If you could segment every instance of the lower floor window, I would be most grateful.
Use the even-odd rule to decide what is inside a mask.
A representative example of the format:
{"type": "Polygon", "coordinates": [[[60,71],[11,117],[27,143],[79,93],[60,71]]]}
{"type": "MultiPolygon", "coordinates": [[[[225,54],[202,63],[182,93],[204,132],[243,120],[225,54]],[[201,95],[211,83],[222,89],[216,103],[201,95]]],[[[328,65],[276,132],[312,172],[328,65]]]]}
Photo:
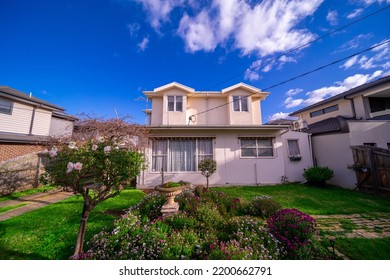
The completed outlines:
{"type": "Polygon", "coordinates": [[[179,172],[197,171],[198,164],[201,160],[214,158],[213,151],[213,145],[212,138],[155,138],[152,143],[152,171],[156,172],[160,171],[179,172]]]}
{"type": "Polygon", "coordinates": [[[274,156],[273,139],[274,138],[240,138],[241,157],[270,157],[274,156]]]}

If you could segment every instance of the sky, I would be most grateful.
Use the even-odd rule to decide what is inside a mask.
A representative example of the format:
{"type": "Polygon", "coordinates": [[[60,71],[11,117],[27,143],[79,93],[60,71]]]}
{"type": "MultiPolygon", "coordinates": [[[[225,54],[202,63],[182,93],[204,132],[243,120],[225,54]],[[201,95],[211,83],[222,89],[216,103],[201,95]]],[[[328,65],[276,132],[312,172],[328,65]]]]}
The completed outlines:
{"type": "Polygon", "coordinates": [[[267,90],[271,94],[261,103],[263,122],[285,117],[292,112],[352,88],[390,74],[390,43],[386,43],[390,38],[390,0],[267,0],[261,1],[243,0],[71,0],[0,0],[0,85],[11,87],[65,108],[67,113],[77,116],[84,114],[100,117],[132,116],[131,122],[143,124],[145,120],[144,109],[150,107],[142,93],[175,81],[200,91],[218,91],[240,82],[267,90]],[[293,78],[339,60],[339,62],[299,78],[293,78]],[[363,51],[378,44],[383,44],[368,51],[363,51]]]}

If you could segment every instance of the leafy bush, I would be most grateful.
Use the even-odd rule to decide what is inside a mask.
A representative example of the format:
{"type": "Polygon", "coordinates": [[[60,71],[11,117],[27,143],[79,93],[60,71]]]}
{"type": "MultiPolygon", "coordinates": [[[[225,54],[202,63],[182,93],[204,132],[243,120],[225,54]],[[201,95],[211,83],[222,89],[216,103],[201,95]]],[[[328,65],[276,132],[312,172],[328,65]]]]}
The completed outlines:
{"type": "Polygon", "coordinates": [[[314,219],[310,216],[296,209],[282,209],[268,219],[267,222],[269,232],[279,240],[287,251],[287,257],[300,259],[300,251],[304,251],[303,247],[310,245],[311,241],[315,236],[316,232],[316,223],[314,219]]]}
{"type": "Polygon", "coordinates": [[[140,215],[145,216],[150,220],[154,220],[161,216],[161,209],[163,205],[166,201],[166,197],[164,195],[157,192],[154,192],[146,196],[134,207],[133,208],[137,209],[140,215]]]}
{"type": "Polygon", "coordinates": [[[201,192],[200,194],[200,198],[203,203],[207,203],[208,202],[213,204],[217,207],[219,212],[224,216],[235,216],[239,210],[241,206],[240,201],[241,200],[232,196],[222,192],[205,190],[205,191],[201,192]]]}
{"type": "Polygon", "coordinates": [[[279,210],[281,209],[281,204],[275,201],[271,196],[261,195],[262,196],[257,196],[252,199],[245,208],[245,211],[247,215],[256,216],[264,218],[267,218],[273,215],[279,210]]]}
{"type": "Polygon", "coordinates": [[[306,168],[303,175],[310,184],[319,185],[325,185],[326,181],[331,179],[334,175],[334,174],[333,170],[332,170],[327,167],[311,167],[307,169],[306,168]]]}
{"type": "Polygon", "coordinates": [[[187,228],[192,228],[196,225],[196,221],[194,218],[190,217],[184,213],[180,213],[180,212],[166,218],[165,221],[173,230],[181,230],[187,228]]]}

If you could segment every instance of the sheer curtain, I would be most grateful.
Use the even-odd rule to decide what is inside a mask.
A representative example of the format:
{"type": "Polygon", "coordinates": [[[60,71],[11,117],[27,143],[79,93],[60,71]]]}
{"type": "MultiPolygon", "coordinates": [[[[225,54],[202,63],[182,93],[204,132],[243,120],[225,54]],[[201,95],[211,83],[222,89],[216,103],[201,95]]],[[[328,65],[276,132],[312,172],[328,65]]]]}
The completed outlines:
{"type": "Polygon", "coordinates": [[[152,171],[161,171],[162,169],[167,172],[167,140],[159,140],[155,139],[154,141],[153,139],[152,154],[152,171]]]}
{"type": "Polygon", "coordinates": [[[206,159],[213,159],[213,148],[212,139],[198,139],[198,163],[206,159]]]}
{"type": "Polygon", "coordinates": [[[288,140],[288,144],[289,156],[296,156],[300,155],[300,151],[299,147],[298,140],[288,140]]]}
{"type": "Polygon", "coordinates": [[[170,139],[169,150],[170,162],[169,171],[196,171],[196,139],[170,139]]]}

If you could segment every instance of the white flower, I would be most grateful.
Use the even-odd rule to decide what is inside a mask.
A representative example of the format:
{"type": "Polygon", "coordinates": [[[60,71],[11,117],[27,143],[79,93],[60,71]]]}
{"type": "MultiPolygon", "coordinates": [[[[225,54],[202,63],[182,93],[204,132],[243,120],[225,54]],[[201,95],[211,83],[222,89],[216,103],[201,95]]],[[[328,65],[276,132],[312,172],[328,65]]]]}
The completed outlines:
{"type": "Polygon", "coordinates": [[[73,167],[74,170],[79,170],[79,172],[82,168],[83,164],[79,162],[78,162],[74,164],[73,167]]]}
{"type": "Polygon", "coordinates": [[[57,156],[57,151],[58,151],[56,147],[53,147],[49,152],[49,156],[53,158],[53,157],[57,156]]]}
{"type": "Polygon", "coordinates": [[[105,140],[103,136],[101,136],[97,138],[98,142],[103,143],[105,140]]]}
{"type": "Polygon", "coordinates": [[[71,141],[71,143],[70,141],[68,147],[71,149],[78,149],[75,142],[71,141]]]}
{"type": "Polygon", "coordinates": [[[74,164],[71,162],[70,161],[67,165],[67,169],[66,173],[68,173],[72,172],[74,168],[74,164]]]}
{"type": "Polygon", "coordinates": [[[111,150],[111,146],[106,146],[105,148],[104,146],[104,151],[106,154],[110,152],[111,150]]]}
{"type": "Polygon", "coordinates": [[[97,150],[98,146],[95,144],[92,145],[92,150],[95,151],[97,150]]]}

